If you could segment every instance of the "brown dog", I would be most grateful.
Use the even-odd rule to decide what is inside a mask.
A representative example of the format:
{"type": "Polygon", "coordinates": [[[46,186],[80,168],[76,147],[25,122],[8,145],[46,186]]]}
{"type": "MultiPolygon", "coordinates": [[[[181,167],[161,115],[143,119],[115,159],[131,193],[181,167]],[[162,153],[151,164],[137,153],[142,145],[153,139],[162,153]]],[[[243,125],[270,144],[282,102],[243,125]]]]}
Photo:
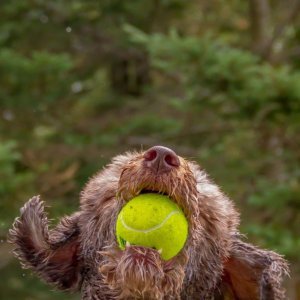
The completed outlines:
{"type": "Polygon", "coordinates": [[[15,244],[15,253],[22,263],[23,267],[31,269],[45,281],[63,290],[81,291],[82,299],[233,299],[249,300],[262,299],[284,299],[284,291],[281,285],[282,278],[288,271],[287,262],[279,255],[270,251],[261,250],[242,241],[238,231],[239,217],[232,203],[208,177],[201,167],[178,156],[170,149],[158,145],[145,152],[129,153],[115,157],[111,164],[91,179],[82,193],[79,211],[68,217],[63,218],[54,229],[48,230],[48,222],[43,204],[38,197],[34,197],[27,202],[21,210],[21,216],[16,219],[9,235],[9,241],[15,244]],[[116,242],[115,231],[116,218],[123,205],[129,200],[140,193],[148,191],[166,194],[182,208],[189,222],[189,234],[187,242],[181,252],[169,261],[163,261],[157,250],[129,244],[124,251],[120,250],[116,242]]]}

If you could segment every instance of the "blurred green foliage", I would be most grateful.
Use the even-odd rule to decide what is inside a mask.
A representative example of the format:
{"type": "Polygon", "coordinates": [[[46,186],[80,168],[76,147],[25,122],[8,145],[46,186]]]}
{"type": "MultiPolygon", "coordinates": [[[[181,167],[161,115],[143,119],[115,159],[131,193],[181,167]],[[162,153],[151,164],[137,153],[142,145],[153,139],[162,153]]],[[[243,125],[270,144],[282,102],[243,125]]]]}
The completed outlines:
{"type": "MultiPolygon", "coordinates": [[[[300,80],[299,59],[288,52],[300,43],[298,20],[294,17],[274,44],[273,55],[266,56],[253,50],[256,43],[251,34],[252,20],[249,16],[249,2],[227,0],[201,1],[163,0],[147,1],[46,1],[40,0],[25,2],[14,0],[2,4],[0,15],[0,125],[0,270],[5,275],[0,283],[0,299],[71,299],[75,297],[51,291],[28,272],[23,272],[11,255],[9,246],[4,242],[8,229],[23,203],[34,194],[40,194],[50,207],[50,216],[56,219],[77,209],[79,194],[89,177],[107,163],[115,155],[131,149],[144,149],[156,144],[168,145],[181,155],[198,162],[235,202],[241,212],[241,230],[251,242],[279,251],[287,256],[295,266],[299,266],[300,229],[300,138],[300,80]]],[[[272,2],[273,19],[280,19],[284,14],[279,0],[272,2]]]]}

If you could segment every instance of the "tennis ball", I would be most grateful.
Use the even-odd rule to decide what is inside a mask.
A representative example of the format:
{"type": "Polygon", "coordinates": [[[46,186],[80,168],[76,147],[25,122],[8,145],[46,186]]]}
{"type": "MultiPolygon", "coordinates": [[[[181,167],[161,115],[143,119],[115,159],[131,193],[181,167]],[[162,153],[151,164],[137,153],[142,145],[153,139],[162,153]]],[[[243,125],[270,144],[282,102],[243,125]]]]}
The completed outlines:
{"type": "Polygon", "coordinates": [[[141,194],[129,201],[121,210],[118,216],[116,224],[116,232],[117,240],[121,249],[125,249],[127,241],[132,245],[148,247],[160,250],[161,256],[164,260],[168,260],[175,256],[183,247],[187,238],[188,230],[188,224],[184,214],[177,204],[172,201],[169,197],[163,195],[152,193],[145,194],[141,194]]]}

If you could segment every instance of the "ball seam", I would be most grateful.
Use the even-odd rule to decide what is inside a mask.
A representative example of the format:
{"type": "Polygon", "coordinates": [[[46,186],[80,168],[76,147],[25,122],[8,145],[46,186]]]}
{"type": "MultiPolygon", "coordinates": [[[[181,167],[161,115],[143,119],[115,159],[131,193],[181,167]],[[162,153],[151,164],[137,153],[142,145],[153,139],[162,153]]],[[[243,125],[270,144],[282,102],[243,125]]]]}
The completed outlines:
{"type": "Polygon", "coordinates": [[[176,214],[180,214],[180,212],[178,211],[171,211],[161,223],[154,226],[150,228],[146,229],[137,229],[130,226],[126,224],[125,220],[123,218],[123,214],[121,214],[120,219],[121,222],[124,227],[128,230],[134,231],[136,232],[147,233],[160,228],[174,215],[176,214]]]}

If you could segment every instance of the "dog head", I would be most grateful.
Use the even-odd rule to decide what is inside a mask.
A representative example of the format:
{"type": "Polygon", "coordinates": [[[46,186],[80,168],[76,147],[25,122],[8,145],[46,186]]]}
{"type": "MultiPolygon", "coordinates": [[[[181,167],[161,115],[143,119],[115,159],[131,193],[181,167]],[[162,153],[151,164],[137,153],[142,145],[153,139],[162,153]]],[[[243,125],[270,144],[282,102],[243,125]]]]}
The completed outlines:
{"type": "Polygon", "coordinates": [[[228,255],[230,244],[230,238],[235,232],[238,221],[238,217],[230,202],[213,182],[209,180],[204,170],[198,165],[179,156],[173,150],[160,146],[155,146],[146,151],[129,153],[116,157],[109,166],[95,176],[87,185],[82,194],[81,207],[85,215],[83,225],[83,247],[86,257],[90,257],[91,262],[99,261],[99,269],[103,279],[114,291],[118,291],[122,298],[139,296],[158,299],[171,293],[178,295],[185,280],[194,280],[202,284],[202,289],[207,291],[213,289],[222,271],[222,263],[228,255]],[[167,195],[180,206],[187,218],[189,225],[188,239],[182,251],[169,261],[163,261],[157,250],[135,245],[128,245],[124,251],[120,250],[116,242],[115,225],[118,214],[127,201],[144,192],[160,193],[167,195]],[[201,268],[201,272],[195,271],[201,268]]]}

